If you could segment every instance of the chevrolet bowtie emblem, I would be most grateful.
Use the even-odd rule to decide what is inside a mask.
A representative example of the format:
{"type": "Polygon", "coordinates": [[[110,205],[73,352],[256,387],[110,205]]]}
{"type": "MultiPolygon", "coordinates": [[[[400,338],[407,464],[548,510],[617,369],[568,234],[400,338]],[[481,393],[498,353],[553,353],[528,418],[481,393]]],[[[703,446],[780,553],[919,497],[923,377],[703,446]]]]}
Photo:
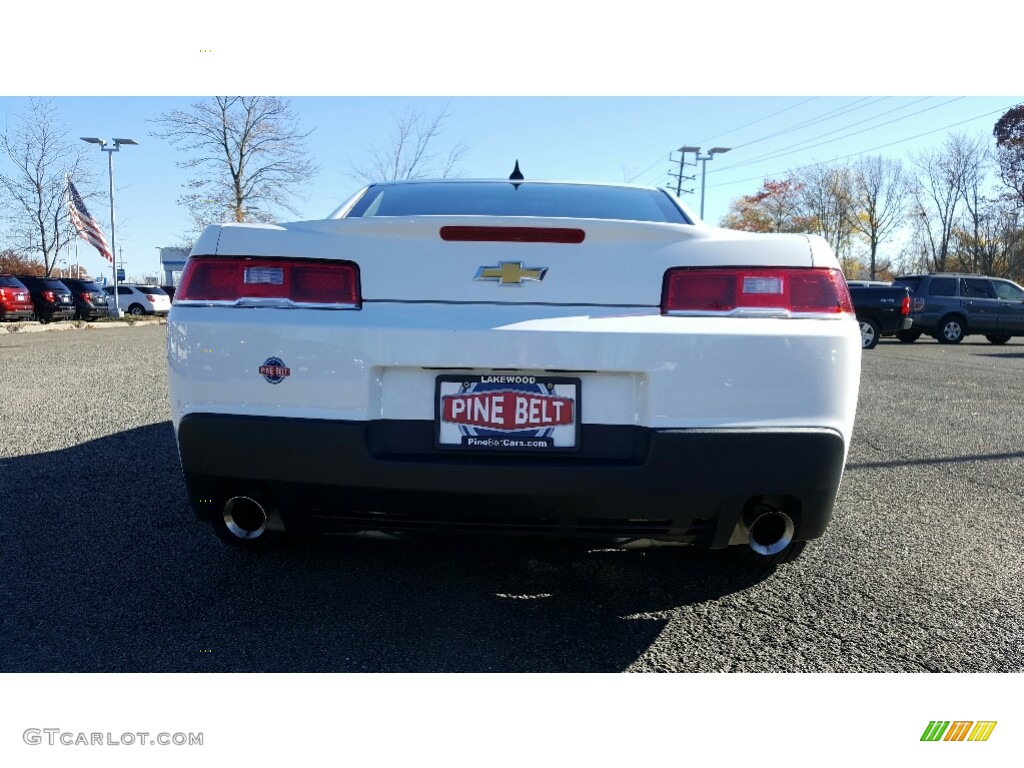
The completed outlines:
{"type": "Polygon", "coordinates": [[[500,262],[498,266],[486,267],[480,267],[474,279],[478,281],[496,281],[502,285],[512,285],[521,286],[524,281],[542,281],[547,271],[547,267],[535,268],[524,268],[523,262],[500,262]]]}

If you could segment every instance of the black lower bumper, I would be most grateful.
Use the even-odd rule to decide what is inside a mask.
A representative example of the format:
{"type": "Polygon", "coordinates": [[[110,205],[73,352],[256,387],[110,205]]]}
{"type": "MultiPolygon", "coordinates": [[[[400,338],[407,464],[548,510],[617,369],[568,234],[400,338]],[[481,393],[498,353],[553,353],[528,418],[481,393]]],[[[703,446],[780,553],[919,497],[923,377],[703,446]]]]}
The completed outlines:
{"type": "Polygon", "coordinates": [[[347,422],[318,420],[195,414],[182,418],[177,433],[180,455],[192,505],[200,519],[216,520],[228,498],[235,495],[258,496],[280,516],[289,532],[437,529],[672,539],[713,547],[727,546],[739,522],[764,505],[785,511],[795,520],[797,540],[820,537],[830,519],[846,455],[841,435],[828,429],[770,429],[679,430],[583,424],[577,453],[539,456],[454,453],[435,448],[432,421],[347,422]]]}
{"type": "Polygon", "coordinates": [[[0,321],[17,320],[21,320],[29,318],[34,314],[34,310],[7,310],[1,307],[0,308],[0,321]]]}

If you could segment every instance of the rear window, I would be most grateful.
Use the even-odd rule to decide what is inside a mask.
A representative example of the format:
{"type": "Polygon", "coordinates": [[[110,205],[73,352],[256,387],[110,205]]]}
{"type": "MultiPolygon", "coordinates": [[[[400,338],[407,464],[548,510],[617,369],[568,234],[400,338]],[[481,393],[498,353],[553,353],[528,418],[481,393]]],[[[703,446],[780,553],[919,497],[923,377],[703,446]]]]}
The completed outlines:
{"type": "Polygon", "coordinates": [[[133,286],[138,290],[144,293],[154,295],[166,295],[166,292],[161,288],[157,286],[133,286]]]}
{"type": "Polygon", "coordinates": [[[64,283],[57,279],[37,278],[32,278],[31,282],[36,286],[36,290],[47,290],[56,291],[62,293],[68,293],[69,289],[64,283]]]}
{"type": "Polygon", "coordinates": [[[894,280],[893,284],[897,286],[903,286],[909,288],[913,294],[918,288],[922,279],[919,275],[914,277],[901,277],[894,280]]]}
{"type": "Polygon", "coordinates": [[[77,280],[63,280],[66,286],[77,292],[88,292],[92,293],[97,292],[102,293],[103,289],[93,281],[77,280]]]}
{"type": "Polygon", "coordinates": [[[16,278],[10,277],[0,277],[0,287],[4,287],[17,288],[24,289],[25,287],[23,283],[16,278]]]}
{"type": "Polygon", "coordinates": [[[587,218],[675,223],[691,223],[665,193],[658,190],[609,186],[516,182],[425,182],[406,184],[385,184],[371,186],[348,213],[346,217],[463,215],[587,218]]]}

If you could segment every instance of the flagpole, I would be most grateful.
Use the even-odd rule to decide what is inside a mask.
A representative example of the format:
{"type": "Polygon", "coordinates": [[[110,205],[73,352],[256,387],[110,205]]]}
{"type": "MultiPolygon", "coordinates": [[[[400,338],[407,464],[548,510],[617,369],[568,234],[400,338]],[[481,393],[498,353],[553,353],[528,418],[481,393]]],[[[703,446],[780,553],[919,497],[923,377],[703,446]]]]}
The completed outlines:
{"type": "Polygon", "coordinates": [[[115,308],[110,314],[115,318],[121,315],[119,303],[118,288],[115,231],[115,215],[113,169],[113,152],[118,151],[122,145],[135,145],[139,143],[132,139],[120,138],[112,139],[113,146],[107,146],[107,140],[97,137],[82,137],[83,141],[100,145],[100,149],[108,154],[108,163],[111,233],[110,250],[112,265],[113,281],[113,294],[115,301],[115,308]]]}
{"type": "Polygon", "coordinates": [[[119,303],[117,273],[115,231],[114,183],[113,182],[113,151],[107,150],[108,160],[110,207],[111,233],[111,247],[113,282],[113,294],[115,302],[115,310],[112,317],[119,318],[121,314],[119,303]]]}

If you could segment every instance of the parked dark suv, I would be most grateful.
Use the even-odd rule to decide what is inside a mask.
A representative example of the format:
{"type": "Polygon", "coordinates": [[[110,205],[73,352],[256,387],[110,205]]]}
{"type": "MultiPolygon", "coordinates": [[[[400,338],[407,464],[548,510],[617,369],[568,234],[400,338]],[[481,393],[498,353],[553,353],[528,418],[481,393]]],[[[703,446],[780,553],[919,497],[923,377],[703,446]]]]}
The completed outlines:
{"type": "Polygon", "coordinates": [[[108,314],[108,298],[102,287],[90,280],[62,278],[61,282],[72,292],[75,306],[75,319],[92,320],[108,314]]]}
{"type": "Polygon", "coordinates": [[[75,307],[71,291],[57,278],[18,275],[17,277],[29,290],[34,306],[36,318],[42,323],[46,323],[56,320],[71,319],[75,313],[75,307]]]}
{"type": "Polygon", "coordinates": [[[922,333],[932,335],[941,343],[956,344],[969,334],[983,334],[992,344],[1004,344],[1013,336],[1024,336],[1024,288],[1006,279],[978,275],[946,273],[896,277],[893,284],[907,286],[912,292],[911,316],[914,321],[911,329],[896,334],[901,341],[914,342],[922,333]]]}
{"type": "Polygon", "coordinates": [[[0,274],[0,321],[26,319],[32,316],[34,309],[28,288],[17,278],[13,276],[0,274]]]}

